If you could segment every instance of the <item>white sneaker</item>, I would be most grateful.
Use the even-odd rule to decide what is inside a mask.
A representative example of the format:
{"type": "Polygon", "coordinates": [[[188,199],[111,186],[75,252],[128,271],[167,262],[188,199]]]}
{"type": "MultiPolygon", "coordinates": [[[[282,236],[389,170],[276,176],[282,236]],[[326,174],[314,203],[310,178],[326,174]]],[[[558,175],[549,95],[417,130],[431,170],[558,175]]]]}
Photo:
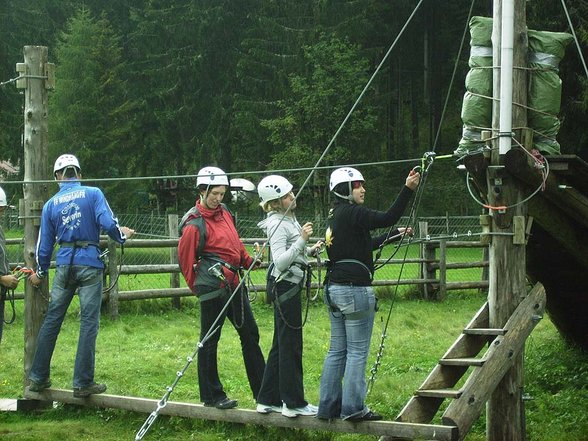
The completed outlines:
{"type": "Polygon", "coordinates": [[[259,413],[264,414],[273,413],[271,412],[279,413],[282,411],[282,407],[280,406],[265,405],[265,404],[258,403],[256,407],[256,411],[259,413]]]}
{"type": "Polygon", "coordinates": [[[318,411],[318,407],[311,404],[307,404],[306,406],[297,408],[288,408],[284,402],[281,412],[283,416],[291,418],[299,416],[315,416],[318,411]]]}

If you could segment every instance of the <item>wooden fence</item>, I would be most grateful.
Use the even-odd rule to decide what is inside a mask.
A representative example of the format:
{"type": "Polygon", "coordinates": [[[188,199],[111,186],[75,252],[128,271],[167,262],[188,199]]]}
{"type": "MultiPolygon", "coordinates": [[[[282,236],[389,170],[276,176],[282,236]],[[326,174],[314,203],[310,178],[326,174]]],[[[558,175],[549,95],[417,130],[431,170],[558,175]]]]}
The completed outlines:
{"type": "MultiPolygon", "coordinates": [[[[162,239],[132,239],[125,243],[125,250],[139,248],[150,249],[165,248],[169,249],[169,264],[151,264],[127,265],[120,261],[119,255],[116,251],[117,244],[106,236],[102,237],[100,243],[102,249],[109,248],[108,268],[105,272],[105,289],[103,301],[107,302],[110,315],[114,318],[118,317],[118,306],[120,301],[125,301],[145,299],[171,298],[174,307],[180,307],[180,298],[193,295],[189,288],[180,285],[180,270],[177,258],[177,215],[170,215],[169,224],[170,238],[162,239]],[[118,280],[120,276],[141,274],[170,274],[169,287],[134,290],[119,290],[118,280]]],[[[483,248],[488,246],[478,241],[453,241],[445,239],[437,239],[425,240],[427,228],[426,223],[420,223],[420,256],[415,258],[382,260],[375,261],[376,265],[418,264],[420,278],[377,279],[373,281],[373,286],[415,285],[420,287],[423,298],[429,300],[438,300],[444,298],[448,290],[467,289],[487,289],[488,285],[487,271],[482,271],[480,281],[447,282],[447,271],[460,269],[477,268],[488,270],[488,260],[457,263],[447,261],[447,250],[451,248],[483,248]]],[[[242,240],[247,245],[264,242],[266,238],[250,238],[242,240]]],[[[260,293],[265,293],[265,285],[257,284],[250,287],[260,293]]],[[[7,245],[22,244],[22,239],[7,239],[7,245]]],[[[317,269],[324,264],[311,259],[311,264],[317,269]]],[[[269,263],[263,263],[260,268],[267,268],[269,263]]],[[[313,289],[319,288],[318,283],[314,282],[313,289]]],[[[17,293],[16,298],[23,298],[23,294],[17,293]]]]}

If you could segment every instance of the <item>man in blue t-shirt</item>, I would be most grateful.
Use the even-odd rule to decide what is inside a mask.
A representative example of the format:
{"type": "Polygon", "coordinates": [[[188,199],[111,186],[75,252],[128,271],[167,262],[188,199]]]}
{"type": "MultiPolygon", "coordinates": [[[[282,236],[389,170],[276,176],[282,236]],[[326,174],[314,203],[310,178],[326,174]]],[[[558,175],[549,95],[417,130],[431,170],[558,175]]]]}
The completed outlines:
{"type": "Polygon", "coordinates": [[[102,230],[121,245],[135,232],[128,227],[120,227],[100,189],[80,184],[81,170],[77,158],[69,153],[57,158],[54,167],[54,176],[60,187],[59,191],[45,203],[41,216],[41,224],[36,251],[36,273],[30,276],[29,280],[36,289],[47,276],[55,244],[60,245],[56,255],[56,267],[48,310],[38,335],[36,351],[28,377],[30,381],[29,390],[37,393],[51,386],[50,375],[50,365],[57,338],[67,310],[77,289],[80,305],[80,331],[73,376],[73,396],[79,398],[84,398],[92,394],[104,393],[107,385],[95,383],[94,378],[96,338],[98,333],[102,295],[104,265],[100,258],[99,238],[102,230]]]}

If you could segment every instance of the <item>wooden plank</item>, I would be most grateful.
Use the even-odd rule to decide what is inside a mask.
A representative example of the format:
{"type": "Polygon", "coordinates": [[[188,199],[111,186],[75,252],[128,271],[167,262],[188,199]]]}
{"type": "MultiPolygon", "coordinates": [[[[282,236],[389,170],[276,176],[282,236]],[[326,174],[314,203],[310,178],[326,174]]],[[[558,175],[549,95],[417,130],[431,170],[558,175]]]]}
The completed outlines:
{"type": "Polygon", "coordinates": [[[504,335],[507,331],[501,328],[485,328],[469,329],[467,328],[463,330],[464,335],[465,334],[472,335],[484,335],[493,336],[504,335]]]}
{"type": "MultiPolygon", "coordinates": [[[[480,267],[481,268],[490,266],[488,261],[476,261],[474,262],[452,263],[446,263],[445,266],[447,270],[452,269],[461,269],[476,268],[480,267]]],[[[432,269],[439,269],[441,263],[431,263],[430,265],[432,269]]]]}
{"type": "Polygon", "coordinates": [[[470,357],[472,358],[451,358],[443,359],[439,360],[439,364],[447,366],[474,366],[478,367],[483,365],[486,359],[480,358],[476,358],[470,357]]]}
{"type": "MultiPolygon", "coordinates": [[[[244,424],[249,424],[310,430],[316,430],[347,433],[355,433],[382,436],[392,436],[409,439],[446,440],[457,440],[457,428],[448,426],[424,424],[403,423],[392,421],[373,421],[352,422],[340,420],[322,420],[312,417],[287,418],[279,414],[261,414],[249,409],[237,409],[221,410],[190,403],[169,401],[158,414],[244,424]]],[[[106,394],[92,395],[86,399],[74,398],[72,391],[60,389],[47,389],[39,393],[31,392],[26,388],[24,394],[25,398],[40,400],[47,400],[86,406],[123,409],[136,412],[149,413],[155,411],[159,404],[159,400],[135,397],[118,396],[106,394]]]]}
{"type": "Polygon", "coordinates": [[[501,380],[517,358],[527,338],[539,320],[544,311],[546,300],[545,291],[542,285],[538,283],[516,309],[504,327],[508,331],[504,336],[500,336],[495,339],[488,350],[486,356],[487,361],[483,366],[473,371],[462,388],[463,395],[451,403],[443,415],[442,420],[446,425],[457,425],[461,434],[468,433],[475,421],[479,416],[485,404],[501,380]]]}
{"type": "MultiPolygon", "coordinates": [[[[538,224],[560,243],[562,247],[572,256],[585,267],[588,268],[588,244],[585,239],[588,228],[584,227],[561,211],[548,200],[544,198],[533,198],[528,202],[529,214],[533,216],[534,222],[538,224]]],[[[533,241],[533,235],[529,240],[533,241]]]]}
{"type": "Polygon", "coordinates": [[[422,397],[443,398],[451,398],[455,399],[459,398],[462,394],[462,390],[446,389],[436,389],[432,390],[420,389],[416,391],[417,395],[422,397]]]}
{"type": "MultiPolygon", "coordinates": [[[[585,228],[588,227],[588,203],[586,197],[572,188],[560,188],[560,184],[565,185],[567,181],[561,182],[558,178],[555,173],[550,173],[545,182],[545,189],[536,195],[536,198],[546,199],[558,209],[562,211],[569,217],[577,222],[585,228]]],[[[520,150],[513,149],[506,154],[505,159],[505,167],[514,177],[518,179],[527,186],[526,191],[530,192],[539,187],[542,183],[543,178],[537,170],[528,166],[528,158],[526,154],[520,150]]]]}
{"type": "Polygon", "coordinates": [[[445,285],[447,285],[446,289],[448,290],[461,289],[475,289],[488,288],[490,282],[486,281],[479,281],[477,282],[449,282],[445,285]]]}

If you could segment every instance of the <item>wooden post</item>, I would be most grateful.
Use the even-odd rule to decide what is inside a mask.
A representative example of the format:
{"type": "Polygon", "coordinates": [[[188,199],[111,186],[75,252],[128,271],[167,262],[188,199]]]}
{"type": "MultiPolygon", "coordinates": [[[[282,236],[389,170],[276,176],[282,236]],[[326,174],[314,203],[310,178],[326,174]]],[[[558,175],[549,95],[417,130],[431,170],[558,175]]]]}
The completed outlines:
{"type": "MultiPolygon", "coordinates": [[[[420,258],[422,259],[421,268],[420,270],[422,279],[427,280],[428,278],[428,265],[427,258],[428,254],[427,243],[426,239],[428,235],[428,222],[419,222],[419,239],[421,239],[420,252],[420,258]]],[[[428,292],[429,288],[427,283],[422,283],[422,296],[424,299],[428,298],[428,292]]]]}
{"type": "MultiPolygon", "coordinates": [[[[513,244],[513,237],[509,235],[492,235],[489,251],[490,262],[488,299],[491,329],[503,327],[527,293],[525,278],[526,273],[525,244],[513,244]]],[[[517,355],[511,368],[499,383],[487,404],[487,441],[522,441],[525,437],[522,429],[523,411],[522,398],[523,376],[523,350],[517,355]]],[[[492,210],[492,233],[513,233],[513,220],[515,216],[527,216],[527,203],[514,206],[523,199],[524,195],[512,176],[505,173],[504,158],[498,151],[498,140],[495,140],[491,158],[491,165],[487,170],[488,199],[491,206],[509,206],[506,210],[492,210]]],[[[525,127],[527,122],[525,106],[527,102],[526,71],[515,67],[526,66],[527,42],[525,4],[525,0],[515,0],[514,7],[513,91],[512,101],[519,104],[512,107],[512,127],[525,127]]],[[[495,37],[501,35],[501,15],[503,0],[494,1],[493,48],[494,66],[500,66],[500,39],[495,37]]],[[[499,124],[500,70],[496,68],[494,72],[493,87],[494,102],[493,107],[493,133],[499,135],[499,124]]]]}
{"type": "Polygon", "coordinates": [[[119,305],[119,292],[118,281],[119,273],[117,257],[117,242],[109,237],[108,242],[109,259],[108,261],[109,285],[105,287],[108,291],[109,298],[108,305],[110,318],[113,320],[118,320],[119,316],[118,303],[119,305]]]}
{"type": "Polygon", "coordinates": [[[436,296],[436,300],[442,300],[446,297],[447,287],[447,273],[446,269],[447,263],[447,252],[446,239],[441,239],[439,245],[439,290],[436,296]]]}
{"type": "MultiPolygon", "coordinates": [[[[36,46],[25,46],[23,51],[24,55],[24,63],[17,63],[16,69],[22,78],[17,81],[16,87],[25,89],[24,108],[24,182],[23,186],[24,200],[24,262],[27,267],[35,268],[35,251],[40,225],[40,214],[48,193],[48,184],[31,183],[33,181],[46,180],[50,175],[48,164],[48,97],[47,90],[53,87],[53,65],[47,62],[48,54],[48,47],[36,46]]],[[[24,314],[24,385],[26,385],[37,344],[37,336],[47,309],[49,288],[48,280],[46,277],[37,290],[29,283],[24,284],[25,297],[24,314]]]]}
{"type": "Polygon", "coordinates": [[[422,293],[424,299],[435,299],[436,291],[433,285],[433,281],[436,279],[436,268],[432,265],[436,260],[436,245],[427,240],[428,236],[428,222],[419,222],[419,237],[423,242],[420,249],[421,253],[421,258],[423,261],[421,264],[421,275],[424,280],[431,281],[423,283],[422,293]]]}
{"type": "MultiPolygon", "coordinates": [[[[179,238],[178,221],[178,214],[168,214],[168,229],[170,238],[179,238]]],[[[180,288],[180,282],[179,273],[172,272],[170,275],[170,288],[180,288]]],[[[170,264],[178,265],[177,247],[170,247],[170,264]]],[[[179,297],[172,297],[172,307],[177,309],[181,309],[181,301],[179,297]]]]}

